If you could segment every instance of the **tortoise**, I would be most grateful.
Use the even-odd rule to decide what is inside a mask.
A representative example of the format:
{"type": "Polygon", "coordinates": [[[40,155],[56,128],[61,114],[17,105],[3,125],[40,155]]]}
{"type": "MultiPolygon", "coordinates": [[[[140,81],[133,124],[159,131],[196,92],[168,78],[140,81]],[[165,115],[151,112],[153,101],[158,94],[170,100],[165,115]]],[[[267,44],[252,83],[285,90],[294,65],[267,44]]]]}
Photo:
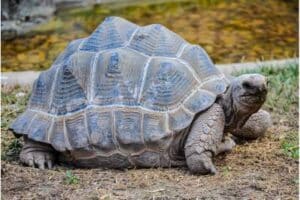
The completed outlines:
{"type": "Polygon", "coordinates": [[[27,110],[13,122],[10,128],[16,136],[23,136],[25,142],[20,155],[20,161],[27,165],[40,168],[52,168],[56,162],[74,166],[90,168],[99,167],[103,168],[166,167],[187,166],[193,174],[216,174],[216,169],[212,160],[214,156],[222,152],[230,151],[236,144],[228,133],[240,138],[254,139],[264,134],[271,123],[270,113],[260,109],[266,99],[267,91],[266,78],[259,74],[245,74],[230,80],[216,68],[204,49],[197,45],[192,45],[170,30],[159,24],[139,26],[119,17],[107,17],[89,37],[72,41],[64,51],[57,58],[50,69],[41,73],[34,83],[27,110]]]}

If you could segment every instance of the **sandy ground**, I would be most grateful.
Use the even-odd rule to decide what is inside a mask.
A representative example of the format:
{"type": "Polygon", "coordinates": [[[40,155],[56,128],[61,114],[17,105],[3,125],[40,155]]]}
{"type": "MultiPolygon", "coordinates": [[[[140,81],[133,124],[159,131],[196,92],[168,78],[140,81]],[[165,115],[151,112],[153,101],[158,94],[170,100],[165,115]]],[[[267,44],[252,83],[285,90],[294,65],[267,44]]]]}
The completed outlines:
{"type": "MultiPolygon", "coordinates": [[[[54,170],[41,170],[22,166],[18,161],[2,161],[2,200],[25,199],[74,199],[78,200],[85,199],[227,199],[298,199],[298,161],[291,158],[284,154],[280,146],[280,141],[290,130],[295,130],[297,125],[290,122],[277,116],[273,116],[274,120],[274,125],[263,138],[250,142],[245,142],[237,146],[231,153],[218,156],[215,161],[218,170],[218,174],[213,176],[199,176],[191,175],[186,168],[160,169],[135,169],[122,171],[114,170],[92,169],[68,169],[61,166],[56,166],[54,170]],[[66,180],[66,170],[72,170],[72,174],[80,179],[74,184],[68,184],[66,180]]],[[[292,115],[297,118],[297,112],[292,115]]]]}

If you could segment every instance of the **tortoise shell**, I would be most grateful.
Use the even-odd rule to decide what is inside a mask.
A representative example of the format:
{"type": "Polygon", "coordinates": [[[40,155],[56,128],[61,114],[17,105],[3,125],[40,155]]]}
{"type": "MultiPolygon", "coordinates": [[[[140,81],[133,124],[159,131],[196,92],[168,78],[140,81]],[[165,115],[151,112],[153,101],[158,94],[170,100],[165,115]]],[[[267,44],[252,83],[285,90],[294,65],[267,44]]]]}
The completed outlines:
{"type": "Polygon", "coordinates": [[[50,69],[41,73],[39,77],[34,83],[30,101],[26,111],[16,119],[11,128],[15,134],[26,135],[32,140],[50,144],[58,151],[62,151],[86,148],[92,146],[107,154],[118,149],[127,152],[137,152],[146,148],[162,148],[169,143],[175,134],[188,127],[196,114],[210,107],[215,101],[217,96],[225,92],[228,86],[228,81],[220,71],[216,68],[207,54],[200,46],[190,44],[176,34],[159,24],[155,24],[142,27],[118,17],[110,17],[105,19],[89,37],[72,41],[65,50],[55,61],[50,69]]]}

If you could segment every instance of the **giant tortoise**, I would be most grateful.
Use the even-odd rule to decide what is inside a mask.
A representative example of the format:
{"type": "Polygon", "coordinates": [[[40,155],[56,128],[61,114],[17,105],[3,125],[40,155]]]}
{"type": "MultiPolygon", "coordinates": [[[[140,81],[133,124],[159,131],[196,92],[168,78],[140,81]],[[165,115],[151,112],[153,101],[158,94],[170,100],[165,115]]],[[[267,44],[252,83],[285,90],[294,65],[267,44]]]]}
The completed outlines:
{"type": "Polygon", "coordinates": [[[192,45],[162,25],[156,24],[140,26],[118,17],[107,17],[89,37],[72,41],[65,50],[55,61],[50,69],[41,73],[34,83],[30,100],[26,111],[13,122],[11,129],[15,135],[24,137],[25,144],[20,154],[21,161],[27,165],[42,168],[51,168],[55,162],[81,167],[123,168],[142,167],[160,167],[187,166],[192,173],[201,174],[217,173],[212,158],[219,153],[231,150],[235,143],[228,133],[238,137],[254,139],[263,134],[270,125],[270,114],[260,109],[266,98],[267,92],[266,78],[258,74],[246,74],[229,80],[216,68],[204,49],[197,45],[192,45]]]}

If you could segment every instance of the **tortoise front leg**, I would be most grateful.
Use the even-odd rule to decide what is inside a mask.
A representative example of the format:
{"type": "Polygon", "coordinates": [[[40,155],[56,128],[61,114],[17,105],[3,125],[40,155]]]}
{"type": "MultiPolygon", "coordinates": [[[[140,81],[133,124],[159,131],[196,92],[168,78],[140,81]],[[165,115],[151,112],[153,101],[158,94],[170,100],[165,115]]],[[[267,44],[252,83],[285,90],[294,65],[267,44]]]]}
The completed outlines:
{"type": "Polygon", "coordinates": [[[56,152],[55,151],[52,147],[51,145],[38,142],[28,139],[25,135],[24,137],[24,145],[20,154],[20,159],[22,163],[29,166],[34,167],[36,166],[41,169],[45,169],[47,166],[50,170],[52,168],[55,160],[55,156],[56,152]]]}
{"type": "Polygon", "coordinates": [[[234,136],[245,139],[256,139],[259,137],[264,135],[267,130],[272,124],[271,115],[266,111],[261,109],[257,112],[251,115],[242,128],[238,129],[235,130],[231,132],[234,136]]]}
{"type": "Polygon", "coordinates": [[[192,173],[199,174],[214,174],[217,172],[215,167],[212,161],[212,157],[217,154],[217,149],[222,140],[225,120],[223,110],[220,105],[214,104],[213,106],[203,113],[198,116],[193,123],[189,134],[185,144],[185,155],[188,167],[192,173]]]}

